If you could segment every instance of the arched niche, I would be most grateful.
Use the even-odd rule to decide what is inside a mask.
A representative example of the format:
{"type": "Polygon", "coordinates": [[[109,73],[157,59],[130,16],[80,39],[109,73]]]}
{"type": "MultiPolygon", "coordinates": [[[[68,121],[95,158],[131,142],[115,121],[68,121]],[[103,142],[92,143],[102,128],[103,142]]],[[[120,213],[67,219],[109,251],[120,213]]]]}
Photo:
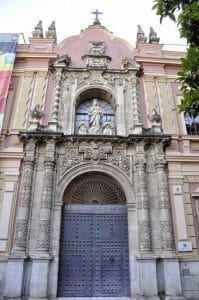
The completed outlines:
{"type": "Polygon", "coordinates": [[[76,100],[75,121],[75,134],[87,134],[108,135],[115,135],[115,101],[112,95],[109,91],[103,89],[97,88],[93,88],[85,90],[80,94],[79,94],[76,100]]]}

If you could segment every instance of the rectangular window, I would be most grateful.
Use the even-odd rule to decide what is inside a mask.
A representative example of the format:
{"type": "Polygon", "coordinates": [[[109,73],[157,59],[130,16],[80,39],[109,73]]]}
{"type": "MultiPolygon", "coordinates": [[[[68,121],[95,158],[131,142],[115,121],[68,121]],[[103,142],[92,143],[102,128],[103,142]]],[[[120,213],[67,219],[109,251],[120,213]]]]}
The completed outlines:
{"type": "Polygon", "coordinates": [[[196,238],[196,240],[198,252],[199,255],[199,197],[192,197],[193,214],[194,223],[196,238]]]}
{"type": "Polygon", "coordinates": [[[199,135],[199,114],[196,116],[191,115],[187,113],[186,112],[184,116],[187,132],[187,134],[195,135],[199,135]]]}

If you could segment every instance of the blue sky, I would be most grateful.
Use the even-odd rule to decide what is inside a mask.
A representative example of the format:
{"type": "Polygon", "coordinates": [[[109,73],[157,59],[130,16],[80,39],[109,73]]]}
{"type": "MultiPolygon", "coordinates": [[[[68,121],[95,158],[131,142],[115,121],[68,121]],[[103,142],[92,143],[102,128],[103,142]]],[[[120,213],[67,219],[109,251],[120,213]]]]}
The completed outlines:
{"type": "Polygon", "coordinates": [[[79,34],[82,29],[84,29],[93,22],[93,18],[91,11],[97,9],[103,12],[101,19],[101,24],[105,26],[117,36],[126,40],[135,46],[135,41],[137,30],[137,26],[139,23],[145,32],[146,36],[148,36],[150,26],[152,26],[160,38],[160,42],[166,44],[186,44],[185,40],[180,39],[176,24],[169,20],[164,20],[161,26],[159,22],[159,18],[152,9],[153,4],[152,0],[72,0],[0,0],[0,32],[20,32],[24,33],[26,43],[39,20],[43,21],[44,33],[53,20],[56,22],[58,42],[69,36],[79,34]]]}

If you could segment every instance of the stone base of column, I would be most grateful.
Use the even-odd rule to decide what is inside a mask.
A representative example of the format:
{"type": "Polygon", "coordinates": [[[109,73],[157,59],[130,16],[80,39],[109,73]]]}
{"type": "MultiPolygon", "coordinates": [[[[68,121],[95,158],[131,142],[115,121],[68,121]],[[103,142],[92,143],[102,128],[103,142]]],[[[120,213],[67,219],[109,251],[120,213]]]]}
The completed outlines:
{"type": "Polygon", "coordinates": [[[176,296],[178,297],[168,296],[166,296],[161,299],[166,300],[184,300],[186,299],[182,296],[178,296],[180,297],[176,296]]]}
{"type": "Polygon", "coordinates": [[[180,273],[179,266],[179,262],[177,258],[162,258],[160,262],[160,264],[158,268],[163,278],[162,278],[164,294],[163,299],[168,300],[181,300],[185,299],[182,295],[182,291],[180,273]]]}
{"type": "Polygon", "coordinates": [[[131,134],[142,134],[143,132],[143,130],[142,125],[134,125],[131,129],[130,135],[131,134]]]}
{"type": "Polygon", "coordinates": [[[151,127],[151,132],[154,134],[161,134],[162,133],[162,129],[160,124],[156,124],[151,127]]]}
{"type": "Polygon", "coordinates": [[[50,259],[32,258],[32,259],[32,266],[30,282],[30,295],[29,299],[47,299],[48,295],[47,296],[48,282],[49,260],[50,259]]]}
{"type": "Polygon", "coordinates": [[[157,284],[156,265],[156,259],[148,258],[142,258],[144,259],[139,259],[140,269],[140,294],[145,296],[144,297],[140,299],[159,299],[158,294],[157,284]]]}
{"type": "Polygon", "coordinates": [[[7,299],[22,299],[22,290],[23,286],[24,266],[24,259],[18,258],[9,258],[8,260],[6,276],[4,294],[4,298],[7,299]]]}
{"type": "Polygon", "coordinates": [[[49,121],[48,124],[48,130],[53,132],[57,132],[58,126],[57,122],[55,121],[49,121]]]}

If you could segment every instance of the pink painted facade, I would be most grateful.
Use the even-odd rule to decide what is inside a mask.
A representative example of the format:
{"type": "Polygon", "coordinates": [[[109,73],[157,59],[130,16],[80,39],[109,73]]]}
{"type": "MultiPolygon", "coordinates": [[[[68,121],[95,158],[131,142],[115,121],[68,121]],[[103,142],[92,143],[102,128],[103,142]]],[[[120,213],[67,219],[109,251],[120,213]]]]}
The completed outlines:
{"type": "MultiPolygon", "coordinates": [[[[157,190],[161,195],[165,193],[167,182],[169,186],[169,195],[164,197],[170,201],[174,241],[174,252],[178,255],[168,254],[169,259],[176,261],[174,277],[179,279],[179,290],[174,299],[198,299],[199,290],[197,286],[199,279],[199,271],[194,272],[193,260],[198,267],[199,247],[198,227],[199,217],[199,134],[189,134],[185,116],[177,112],[176,107],[182,99],[177,74],[181,65],[181,59],[186,53],[164,50],[164,45],[158,43],[138,42],[135,48],[126,41],[118,38],[101,25],[91,25],[77,36],[67,37],[58,45],[55,38],[44,38],[36,37],[30,38],[28,45],[18,45],[16,59],[7,102],[3,127],[1,134],[0,163],[0,227],[4,228],[0,236],[0,269],[2,264],[2,278],[0,273],[0,280],[5,283],[5,291],[0,290],[0,294],[10,299],[21,299],[22,292],[18,289],[18,296],[9,296],[9,275],[6,270],[8,257],[12,258],[13,250],[16,240],[16,222],[22,213],[26,222],[30,217],[29,240],[29,257],[31,257],[33,266],[28,277],[34,287],[36,279],[33,275],[38,266],[35,257],[43,258],[34,243],[38,224],[35,220],[42,214],[39,204],[42,193],[42,187],[45,183],[43,172],[53,172],[51,168],[55,168],[56,172],[54,178],[60,176],[59,189],[50,193],[59,196],[65,176],[69,168],[68,182],[78,174],[84,174],[77,162],[86,157],[85,147],[92,141],[106,144],[109,139],[119,153],[124,156],[111,158],[112,168],[119,179],[129,193],[130,181],[139,198],[139,187],[135,184],[141,177],[140,187],[146,181],[146,194],[150,193],[151,209],[149,216],[152,221],[153,252],[147,258],[153,269],[163,268],[158,264],[161,259],[166,271],[166,256],[168,252],[161,254],[161,247],[158,243],[161,235],[158,231],[161,226],[155,223],[154,219],[159,218],[158,205],[154,200],[159,197],[157,190]],[[114,119],[110,136],[104,138],[102,134],[97,141],[95,136],[79,136],[78,111],[80,105],[96,98],[113,108],[107,120],[114,119]],[[28,217],[24,211],[19,213],[21,186],[25,180],[23,176],[24,165],[29,166],[27,174],[34,170],[31,184],[36,187],[31,196],[34,200],[28,217]],[[160,180],[164,176],[155,161],[160,158],[164,161],[167,171],[166,183],[153,188],[154,181],[153,174],[158,170],[160,180]],[[148,163],[144,176],[138,168],[135,157],[140,150],[134,146],[140,141],[145,145],[140,153],[148,163]],[[52,144],[53,138],[57,143],[57,150],[63,142],[68,143],[67,147],[55,151],[52,144]],[[164,152],[157,146],[160,140],[164,140],[164,152]],[[31,145],[37,135],[38,151],[31,145]],[[53,165],[51,161],[54,150],[57,162],[53,165]],[[132,167],[128,169],[128,154],[132,167]],[[122,147],[126,142],[128,146],[124,151],[122,147]],[[93,49],[96,42],[98,54],[93,49]],[[65,157],[60,164],[59,157],[65,157]],[[134,174],[140,171],[138,179],[134,174]],[[156,142],[146,142],[145,138],[156,142]],[[50,160],[45,164],[46,156],[50,160]],[[35,158],[31,162],[31,154],[35,158]],[[193,283],[194,291],[190,288],[193,283]],[[90,51],[89,44],[93,47],[90,51]]],[[[112,155],[110,149],[97,159],[88,157],[81,167],[89,172],[90,162],[92,170],[108,170],[106,158],[112,155]]],[[[144,258],[139,254],[135,260],[139,260],[139,267],[142,272],[136,276],[141,282],[145,280],[144,258]]],[[[56,222],[60,216],[55,209],[60,205],[55,198],[56,205],[52,215],[53,236],[59,226],[56,222]]],[[[132,284],[132,294],[137,299],[151,288],[143,286],[143,290],[132,284]]],[[[161,285],[158,281],[157,287],[153,286],[153,293],[158,297],[148,299],[168,299],[161,296],[161,285]]],[[[36,291],[26,286],[29,299],[40,299],[36,291]]],[[[56,299],[56,283],[48,293],[56,299]]],[[[18,266],[22,275],[24,271],[18,255],[18,266]]],[[[50,281],[44,281],[47,287],[55,278],[49,274],[50,281]]],[[[136,234],[135,241],[139,240],[138,230],[132,226],[136,234]]],[[[52,264],[51,268],[56,273],[58,267],[52,264]]],[[[134,220],[140,216],[136,210],[134,220]]],[[[85,115],[84,107],[79,115],[85,115]]],[[[137,203],[135,202],[132,210],[133,214],[137,203]]],[[[57,253],[55,248],[51,248],[52,253],[57,253]]],[[[48,270],[46,266],[47,259],[44,264],[44,270],[48,270]]],[[[132,267],[136,274],[137,265],[132,267]]],[[[113,171],[106,171],[109,175],[113,171]]],[[[44,291],[45,296],[41,299],[47,299],[44,291]]]]}

